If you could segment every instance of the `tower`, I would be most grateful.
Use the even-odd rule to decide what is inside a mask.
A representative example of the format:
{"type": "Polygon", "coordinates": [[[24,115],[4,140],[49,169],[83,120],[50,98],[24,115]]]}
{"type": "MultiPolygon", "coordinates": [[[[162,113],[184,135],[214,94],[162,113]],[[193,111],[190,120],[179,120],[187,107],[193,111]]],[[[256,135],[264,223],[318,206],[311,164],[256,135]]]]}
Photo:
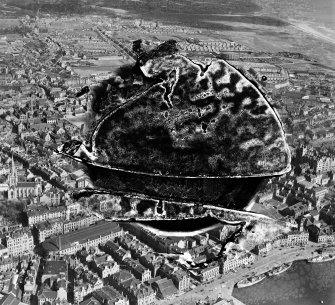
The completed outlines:
{"type": "Polygon", "coordinates": [[[8,182],[9,186],[8,193],[8,200],[17,199],[17,197],[16,186],[18,181],[18,177],[14,161],[13,156],[12,154],[12,167],[10,171],[10,173],[8,177],[8,182]]]}
{"type": "Polygon", "coordinates": [[[34,111],[34,103],[32,97],[30,100],[30,105],[31,117],[33,117],[34,111]]]}
{"type": "Polygon", "coordinates": [[[12,154],[12,166],[9,177],[9,185],[10,187],[14,186],[14,187],[16,186],[18,181],[18,177],[14,161],[13,156],[12,154]]]}

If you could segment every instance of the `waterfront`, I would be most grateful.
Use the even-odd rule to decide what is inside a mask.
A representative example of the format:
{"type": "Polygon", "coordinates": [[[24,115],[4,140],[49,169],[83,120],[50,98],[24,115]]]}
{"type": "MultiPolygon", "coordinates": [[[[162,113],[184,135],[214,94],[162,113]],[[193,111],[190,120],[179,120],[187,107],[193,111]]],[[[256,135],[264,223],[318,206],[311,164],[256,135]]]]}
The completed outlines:
{"type": "Polygon", "coordinates": [[[280,275],[269,278],[262,282],[250,287],[239,289],[234,289],[233,296],[248,305],[258,304],[277,305],[305,305],[320,304],[321,299],[326,304],[334,304],[335,294],[335,262],[331,261],[323,263],[308,263],[304,261],[299,261],[294,263],[292,267],[286,272],[280,275]]]}
{"type": "MultiPolygon", "coordinates": [[[[311,290],[311,287],[320,290],[320,297],[323,290],[319,287],[330,287],[335,277],[335,261],[323,263],[308,263],[304,262],[309,258],[316,255],[320,250],[326,246],[324,253],[335,253],[335,246],[331,245],[327,246],[310,242],[304,246],[298,245],[286,248],[275,248],[265,256],[258,256],[255,262],[252,266],[237,269],[236,272],[231,271],[221,276],[214,281],[204,285],[199,285],[191,291],[174,298],[174,303],[180,305],[194,305],[196,301],[203,300],[207,297],[214,299],[220,295],[224,299],[228,302],[232,300],[237,304],[256,305],[260,304],[273,305],[307,305],[320,303],[320,299],[314,299],[313,303],[304,303],[304,299],[299,303],[289,303],[288,300],[294,301],[300,298],[304,298],[308,299],[307,290],[311,290]],[[277,276],[272,276],[266,279],[262,283],[246,288],[232,290],[236,283],[243,279],[253,276],[257,276],[265,273],[285,263],[293,262],[297,260],[302,260],[294,263],[288,271],[277,276]],[[309,280],[308,273],[313,280],[309,288],[307,280],[309,280]],[[299,286],[300,282],[307,283],[306,290],[303,285],[299,286]],[[301,264],[308,267],[296,270],[301,264]],[[292,277],[282,279],[284,276],[291,275],[293,273],[292,277]],[[313,268],[313,272],[308,270],[313,268]],[[282,282],[277,282],[277,280],[282,280],[282,282]]],[[[171,300],[160,300],[159,305],[171,305],[171,300]]],[[[329,295],[328,303],[324,302],[324,304],[333,304],[329,302],[334,296],[329,295]]],[[[326,296],[321,299],[326,301],[326,296]]]]}

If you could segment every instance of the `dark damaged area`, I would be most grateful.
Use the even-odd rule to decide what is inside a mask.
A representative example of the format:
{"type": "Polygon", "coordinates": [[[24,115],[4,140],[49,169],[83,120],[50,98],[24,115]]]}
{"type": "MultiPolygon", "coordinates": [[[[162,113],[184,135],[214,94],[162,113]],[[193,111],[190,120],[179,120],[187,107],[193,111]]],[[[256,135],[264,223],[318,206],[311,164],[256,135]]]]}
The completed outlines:
{"type": "Polygon", "coordinates": [[[242,210],[254,195],[264,178],[285,173],[290,170],[290,154],[280,121],[271,106],[256,86],[223,59],[204,64],[178,54],[175,41],[170,40],[152,50],[146,50],[139,39],[133,43],[133,52],[139,57],[135,65],[120,67],[117,77],[104,81],[92,91],[94,96],[90,111],[94,118],[86,143],[81,146],[79,142],[64,145],[60,152],[86,164],[87,172],[96,188],[133,195],[141,194],[157,200],[169,200],[180,202],[206,203],[231,209],[242,210]]]}
{"type": "Polygon", "coordinates": [[[96,148],[99,163],[126,170],[171,176],[209,177],[242,176],[256,176],[269,175],[286,171],[289,166],[289,152],[285,142],[284,135],[280,122],[269,104],[256,87],[234,68],[224,61],[219,60],[205,66],[176,53],[174,41],[169,41],[156,49],[146,53],[139,45],[139,41],[134,44],[139,60],[134,68],[132,77],[141,77],[143,84],[134,96],[125,101],[120,107],[109,112],[94,132],[91,140],[96,148]]]}

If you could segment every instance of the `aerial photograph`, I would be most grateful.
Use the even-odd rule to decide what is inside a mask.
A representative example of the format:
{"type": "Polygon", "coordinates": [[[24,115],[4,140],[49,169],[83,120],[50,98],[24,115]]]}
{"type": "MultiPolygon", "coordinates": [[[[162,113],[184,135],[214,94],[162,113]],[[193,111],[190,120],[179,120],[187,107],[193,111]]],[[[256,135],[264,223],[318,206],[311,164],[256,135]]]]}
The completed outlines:
{"type": "Polygon", "coordinates": [[[0,0],[0,305],[335,305],[335,0],[0,0]]]}

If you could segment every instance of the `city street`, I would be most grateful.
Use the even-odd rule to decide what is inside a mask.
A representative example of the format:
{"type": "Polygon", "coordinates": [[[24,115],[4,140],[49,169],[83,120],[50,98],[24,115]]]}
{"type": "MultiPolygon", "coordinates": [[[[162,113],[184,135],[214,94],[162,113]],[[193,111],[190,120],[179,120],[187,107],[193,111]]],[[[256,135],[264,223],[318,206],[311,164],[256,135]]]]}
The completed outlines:
{"type": "MultiPolygon", "coordinates": [[[[158,301],[159,305],[177,304],[184,305],[194,305],[197,300],[204,300],[207,296],[210,299],[216,299],[219,295],[228,301],[233,299],[236,304],[243,304],[231,296],[233,288],[236,283],[244,278],[261,274],[266,272],[285,263],[294,261],[307,259],[317,254],[316,250],[324,248],[323,244],[318,244],[310,242],[305,246],[294,246],[286,248],[281,248],[281,247],[271,250],[269,254],[265,257],[261,256],[257,257],[254,264],[240,268],[235,272],[230,272],[227,274],[219,276],[215,281],[209,284],[200,285],[191,291],[175,298],[172,300],[166,300],[158,301]]],[[[325,246],[326,252],[335,253],[335,245],[325,246]]]]}

